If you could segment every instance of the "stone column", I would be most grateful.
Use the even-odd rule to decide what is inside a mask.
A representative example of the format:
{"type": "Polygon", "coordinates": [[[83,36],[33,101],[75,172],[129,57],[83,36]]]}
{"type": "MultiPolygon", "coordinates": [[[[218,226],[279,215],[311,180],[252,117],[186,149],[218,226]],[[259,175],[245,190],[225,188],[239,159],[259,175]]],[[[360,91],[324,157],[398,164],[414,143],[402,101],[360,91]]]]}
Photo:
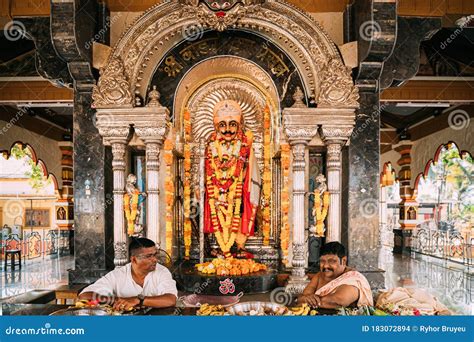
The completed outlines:
{"type": "Polygon", "coordinates": [[[160,225],[159,190],[159,185],[160,151],[162,147],[163,140],[147,138],[149,139],[144,139],[146,146],[146,187],[147,197],[146,201],[147,205],[146,236],[160,246],[159,225],[160,225]]]}
{"type": "Polygon", "coordinates": [[[352,131],[352,127],[332,127],[323,125],[321,131],[321,135],[327,147],[327,159],[326,163],[327,167],[327,178],[328,190],[330,194],[330,201],[327,221],[328,227],[326,237],[326,242],[336,241],[341,242],[342,211],[341,204],[342,172],[342,148],[346,143],[352,131]]]}
{"type": "Polygon", "coordinates": [[[113,236],[114,244],[114,266],[121,266],[127,263],[128,259],[127,250],[127,238],[126,234],[123,209],[124,205],[123,200],[125,184],[125,170],[126,166],[125,157],[127,139],[115,139],[110,141],[112,149],[113,161],[112,159],[113,179],[114,218],[114,232],[113,236]]]}
{"type": "Polygon", "coordinates": [[[127,263],[128,259],[127,248],[127,238],[124,219],[123,202],[123,196],[125,192],[125,172],[126,166],[125,155],[128,138],[130,131],[130,127],[128,123],[111,120],[111,114],[106,110],[99,109],[97,112],[97,125],[100,133],[103,138],[105,145],[110,145],[112,150],[113,192],[113,224],[114,266],[121,266],[127,263]]]}
{"type": "Polygon", "coordinates": [[[286,287],[287,292],[295,294],[301,294],[309,281],[305,273],[305,268],[308,249],[308,245],[305,239],[305,186],[306,174],[305,176],[306,165],[305,154],[307,145],[317,133],[318,126],[307,121],[308,117],[303,114],[306,109],[301,106],[283,110],[283,118],[284,129],[291,147],[293,156],[292,169],[293,178],[292,201],[292,258],[291,262],[292,268],[292,272],[288,283],[286,287]]]}
{"type": "Polygon", "coordinates": [[[146,107],[138,108],[135,109],[136,113],[134,124],[135,131],[139,138],[143,140],[146,146],[146,187],[147,197],[146,201],[147,209],[146,236],[162,248],[166,247],[161,245],[160,236],[159,180],[160,154],[164,141],[168,132],[168,110],[160,105],[158,101],[160,96],[155,87],[148,94],[149,101],[146,107]]]}

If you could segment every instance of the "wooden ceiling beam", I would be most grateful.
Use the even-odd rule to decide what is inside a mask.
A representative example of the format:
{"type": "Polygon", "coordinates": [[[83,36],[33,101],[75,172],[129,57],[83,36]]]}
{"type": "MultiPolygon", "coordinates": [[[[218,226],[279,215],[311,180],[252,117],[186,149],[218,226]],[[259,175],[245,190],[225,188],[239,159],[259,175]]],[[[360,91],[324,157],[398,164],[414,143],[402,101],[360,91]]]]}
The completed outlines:
{"type": "Polygon", "coordinates": [[[437,81],[415,80],[410,80],[400,87],[396,88],[389,88],[383,91],[381,95],[381,101],[394,102],[474,102],[474,81],[463,81],[461,76],[458,81],[446,80],[437,81]]]}
{"type": "Polygon", "coordinates": [[[69,103],[73,101],[73,90],[68,88],[59,88],[47,81],[12,81],[8,82],[0,82],[0,103],[7,103],[30,102],[35,103],[42,102],[67,102],[69,103]]]}

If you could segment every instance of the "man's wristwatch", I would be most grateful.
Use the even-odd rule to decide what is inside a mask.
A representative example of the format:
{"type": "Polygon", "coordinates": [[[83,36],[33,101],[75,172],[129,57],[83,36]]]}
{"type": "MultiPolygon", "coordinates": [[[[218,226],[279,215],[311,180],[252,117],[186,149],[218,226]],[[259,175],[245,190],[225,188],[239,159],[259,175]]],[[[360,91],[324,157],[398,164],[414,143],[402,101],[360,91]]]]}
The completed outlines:
{"type": "Polygon", "coordinates": [[[144,300],[145,300],[145,296],[143,294],[139,294],[137,297],[139,300],[139,306],[143,306],[144,300]]]}

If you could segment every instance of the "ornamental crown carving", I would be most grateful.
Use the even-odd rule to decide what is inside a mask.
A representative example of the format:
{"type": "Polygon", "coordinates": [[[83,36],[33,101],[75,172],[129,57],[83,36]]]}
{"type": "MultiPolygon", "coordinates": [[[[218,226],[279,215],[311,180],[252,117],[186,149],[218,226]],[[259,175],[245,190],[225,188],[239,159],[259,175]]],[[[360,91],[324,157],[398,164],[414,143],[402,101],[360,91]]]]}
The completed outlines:
{"type": "Polygon", "coordinates": [[[261,4],[267,0],[179,0],[187,9],[187,11],[194,12],[200,23],[218,31],[224,31],[229,27],[234,25],[237,21],[248,13],[253,11],[256,5],[261,4]]]}
{"type": "Polygon", "coordinates": [[[321,80],[322,78],[321,89],[318,101],[318,107],[354,107],[358,108],[359,104],[358,103],[359,98],[358,89],[353,83],[351,75],[351,69],[343,64],[339,59],[333,58],[328,62],[323,70],[321,80]]]}
{"type": "Polygon", "coordinates": [[[126,78],[122,61],[119,58],[115,57],[108,63],[107,68],[100,71],[100,77],[97,85],[94,86],[92,95],[94,108],[103,108],[121,106],[133,106],[133,99],[130,90],[130,84],[126,78]]]}

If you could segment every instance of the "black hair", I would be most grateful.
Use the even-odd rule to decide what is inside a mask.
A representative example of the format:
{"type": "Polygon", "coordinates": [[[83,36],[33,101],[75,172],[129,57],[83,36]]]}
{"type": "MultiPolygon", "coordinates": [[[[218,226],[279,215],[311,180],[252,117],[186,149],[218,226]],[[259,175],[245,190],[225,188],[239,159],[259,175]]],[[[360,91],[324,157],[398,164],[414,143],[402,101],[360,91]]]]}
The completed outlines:
{"type": "Polygon", "coordinates": [[[341,259],[346,256],[346,250],[344,246],[340,243],[336,241],[334,241],[323,245],[320,250],[320,256],[331,254],[337,255],[340,259],[341,259]]]}
{"type": "Polygon", "coordinates": [[[137,254],[138,250],[142,248],[147,248],[154,247],[157,245],[152,240],[145,238],[138,238],[132,237],[129,246],[129,256],[133,256],[137,254]]]}

